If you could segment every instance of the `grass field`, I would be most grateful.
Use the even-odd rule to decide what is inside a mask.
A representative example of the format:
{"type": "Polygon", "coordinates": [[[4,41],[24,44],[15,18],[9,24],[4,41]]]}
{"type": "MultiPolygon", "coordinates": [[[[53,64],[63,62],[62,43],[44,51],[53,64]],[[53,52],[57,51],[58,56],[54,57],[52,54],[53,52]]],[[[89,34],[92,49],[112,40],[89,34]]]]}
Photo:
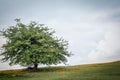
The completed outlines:
{"type": "Polygon", "coordinates": [[[116,62],[108,63],[101,64],[97,64],[83,65],[74,66],[64,67],[56,67],[40,68],[37,72],[33,72],[24,70],[14,70],[0,71],[0,80],[120,80],[120,61],[116,62]]]}

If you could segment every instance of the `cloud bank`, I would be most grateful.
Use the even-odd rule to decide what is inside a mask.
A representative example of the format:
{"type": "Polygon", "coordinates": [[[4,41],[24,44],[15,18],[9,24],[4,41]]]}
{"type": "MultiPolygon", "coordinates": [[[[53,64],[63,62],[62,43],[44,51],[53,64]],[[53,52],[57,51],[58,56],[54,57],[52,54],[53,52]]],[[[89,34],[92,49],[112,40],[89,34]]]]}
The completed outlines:
{"type": "Polygon", "coordinates": [[[120,28],[119,26],[117,27],[115,26],[114,28],[113,25],[110,29],[110,26],[108,30],[110,31],[107,31],[103,40],[101,40],[95,50],[92,51],[89,55],[90,59],[94,62],[95,61],[96,62],[107,61],[116,60],[120,60],[120,45],[119,40],[120,42],[120,35],[119,37],[120,31],[119,32],[120,28]]]}

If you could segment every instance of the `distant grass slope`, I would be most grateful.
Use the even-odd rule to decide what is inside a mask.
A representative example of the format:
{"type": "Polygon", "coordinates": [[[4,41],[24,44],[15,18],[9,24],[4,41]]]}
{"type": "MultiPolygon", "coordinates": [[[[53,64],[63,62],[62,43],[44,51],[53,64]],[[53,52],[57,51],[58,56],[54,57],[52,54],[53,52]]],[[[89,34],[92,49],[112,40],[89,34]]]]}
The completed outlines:
{"type": "Polygon", "coordinates": [[[24,70],[14,70],[0,71],[0,80],[120,80],[120,61],[116,62],[108,63],[101,64],[83,65],[76,66],[62,67],[54,67],[44,68],[40,68],[39,71],[35,72],[32,72],[24,70]]]}

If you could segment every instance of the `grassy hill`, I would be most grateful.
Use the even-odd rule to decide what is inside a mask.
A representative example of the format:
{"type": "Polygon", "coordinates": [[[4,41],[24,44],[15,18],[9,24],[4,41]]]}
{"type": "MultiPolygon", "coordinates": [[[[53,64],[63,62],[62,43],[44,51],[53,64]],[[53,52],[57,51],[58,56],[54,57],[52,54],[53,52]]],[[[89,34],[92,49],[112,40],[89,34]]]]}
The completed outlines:
{"type": "Polygon", "coordinates": [[[108,63],[99,64],[95,64],[83,65],[74,66],[64,67],[56,67],[40,68],[37,72],[33,72],[24,70],[14,70],[0,71],[0,80],[120,80],[120,61],[116,62],[108,63]]]}

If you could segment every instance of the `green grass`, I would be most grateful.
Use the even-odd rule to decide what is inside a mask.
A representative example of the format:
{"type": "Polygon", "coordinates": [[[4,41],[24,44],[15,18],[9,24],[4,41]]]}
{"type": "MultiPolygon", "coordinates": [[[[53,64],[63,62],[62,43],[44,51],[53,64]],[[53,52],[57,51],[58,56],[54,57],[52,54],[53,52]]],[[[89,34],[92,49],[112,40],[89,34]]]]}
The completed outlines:
{"type": "Polygon", "coordinates": [[[97,64],[83,65],[74,66],[64,67],[55,67],[41,68],[36,72],[32,72],[24,70],[12,70],[0,71],[0,80],[120,80],[120,61],[116,62],[108,63],[101,64],[97,64]]]}

